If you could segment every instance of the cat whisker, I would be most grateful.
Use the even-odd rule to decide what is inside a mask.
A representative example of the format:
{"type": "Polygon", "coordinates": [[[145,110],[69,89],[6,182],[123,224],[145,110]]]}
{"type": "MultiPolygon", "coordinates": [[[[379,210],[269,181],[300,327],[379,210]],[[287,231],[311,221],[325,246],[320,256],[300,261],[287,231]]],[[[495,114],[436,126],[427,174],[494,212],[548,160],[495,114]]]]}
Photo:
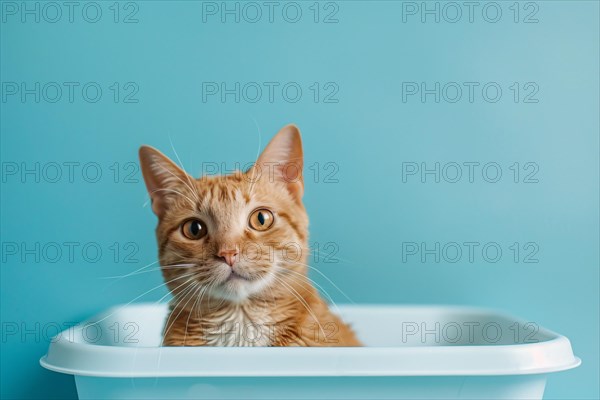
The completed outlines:
{"type": "Polygon", "coordinates": [[[287,269],[281,268],[278,269],[286,273],[293,273],[297,275],[298,276],[293,276],[289,277],[293,279],[298,279],[302,278],[307,280],[307,284],[310,285],[310,283],[318,288],[328,299],[334,306],[339,315],[341,313],[339,308],[337,304],[326,290],[319,284],[315,281],[309,277],[305,275],[295,271],[287,269]]]}
{"type": "Polygon", "coordinates": [[[112,277],[100,277],[97,279],[107,279],[120,278],[124,278],[135,274],[136,273],[157,263],[159,261],[155,261],[142,267],[128,274],[122,276],[112,277]]]}
{"type": "Polygon", "coordinates": [[[307,264],[302,263],[298,262],[290,262],[287,264],[297,264],[302,265],[311,269],[315,271],[325,278],[328,282],[332,285],[348,300],[353,304],[355,304],[355,302],[343,291],[328,277],[318,269],[307,264]]]}
{"type": "Polygon", "coordinates": [[[321,256],[321,250],[317,248],[313,249],[308,248],[308,255],[316,256],[319,260],[326,262],[329,260],[337,260],[335,261],[337,262],[329,262],[332,263],[338,263],[337,261],[343,261],[344,262],[340,264],[344,264],[355,265],[352,261],[342,258],[336,255],[334,256],[330,254],[328,254],[321,256]]]}
{"type": "Polygon", "coordinates": [[[105,277],[97,278],[100,279],[117,279],[117,281],[125,278],[139,275],[151,272],[160,271],[162,267],[157,267],[153,268],[142,271],[133,272],[125,275],[121,275],[105,277]]]}
{"type": "Polygon", "coordinates": [[[203,317],[202,312],[203,304],[202,306],[202,301],[204,297],[204,296],[210,289],[210,287],[215,283],[213,282],[210,283],[205,285],[199,296],[199,303],[198,301],[199,306],[195,313],[195,316],[198,317],[198,313],[200,313],[200,318],[202,318],[203,317]]]}
{"type": "Polygon", "coordinates": [[[178,286],[171,291],[170,291],[163,296],[157,301],[156,300],[155,304],[160,304],[164,299],[170,295],[173,295],[173,291],[174,292],[181,287],[188,284],[193,281],[196,277],[196,275],[194,274],[189,274],[190,278],[183,283],[178,286]]]}
{"type": "Polygon", "coordinates": [[[162,191],[172,192],[177,194],[183,197],[189,201],[194,209],[196,205],[196,202],[195,202],[187,196],[182,193],[181,192],[174,189],[166,188],[159,188],[161,189],[156,189],[149,193],[152,194],[153,194],[157,192],[162,191]]]}
{"type": "Polygon", "coordinates": [[[132,276],[134,276],[163,269],[175,269],[188,268],[197,265],[195,264],[178,264],[161,266],[149,269],[143,271],[141,270],[149,267],[149,266],[157,263],[157,261],[139,269],[130,273],[123,275],[115,276],[101,277],[97,279],[118,279],[118,280],[132,276]]]}
{"type": "MultiPolygon", "coordinates": [[[[317,287],[321,294],[325,296],[331,305],[332,304],[338,314],[341,314],[341,310],[339,308],[337,304],[333,299],[331,295],[320,285],[318,283],[311,279],[303,276],[304,279],[308,279],[311,283],[307,282],[307,285],[310,285],[310,283],[317,287]]],[[[298,277],[293,276],[289,278],[295,279],[299,279],[299,277],[298,277]]]]}
{"type": "MultiPolygon", "coordinates": [[[[197,189],[190,179],[190,175],[186,172],[176,150],[175,149],[172,141],[170,136],[169,134],[169,139],[171,147],[177,159],[182,170],[183,171],[184,171],[187,178],[189,184],[188,187],[194,194],[194,195],[199,204],[200,202],[200,197],[198,192],[197,189]],[[195,189],[191,188],[195,187],[195,189]]],[[[185,184],[179,177],[177,178],[185,184]]]]}
{"type": "MultiPolygon", "coordinates": [[[[221,297],[219,304],[214,307],[215,310],[219,310],[219,309],[223,304],[225,302],[225,298],[223,297],[221,297]]],[[[213,287],[216,286],[217,282],[215,280],[213,287]]],[[[210,303],[209,306],[209,311],[213,310],[210,307],[210,303]]]]}
{"type": "MultiPolygon", "coordinates": [[[[198,281],[184,290],[185,294],[182,294],[181,297],[176,303],[175,307],[173,307],[172,311],[169,317],[169,321],[170,320],[174,312],[185,299],[191,294],[196,293],[196,290],[200,284],[198,281]]],[[[165,338],[168,334],[168,333],[175,323],[189,302],[194,296],[190,296],[190,297],[179,311],[177,315],[171,322],[167,327],[164,332],[165,338]]]]}
{"type": "Polygon", "coordinates": [[[190,320],[190,318],[193,313],[196,306],[197,305],[200,298],[198,295],[199,294],[206,288],[206,286],[198,285],[198,286],[194,295],[197,299],[193,302],[191,310],[189,312],[188,317],[186,321],[186,324],[184,332],[184,341],[183,339],[184,344],[185,344],[187,337],[188,328],[190,320]]]}
{"type": "Polygon", "coordinates": [[[254,168],[252,170],[252,178],[250,186],[250,196],[252,196],[255,182],[256,170],[256,165],[260,156],[261,144],[261,134],[259,125],[255,118],[251,116],[256,127],[258,135],[258,146],[257,153],[254,164],[254,168]]]}
{"type": "Polygon", "coordinates": [[[94,322],[93,324],[97,324],[104,321],[134,302],[147,294],[152,292],[153,291],[179,279],[187,277],[193,275],[193,272],[192,274],[188,274],[179,276],[171,280],[164,282],[161,284],[143,293],[119,308],[112,313],[99,320],[94,322]]]}
{"type": "Polygon", "coordinates": [[[315,321],[315,322],[319,327],[325,338],[326,337],[327,337],[324,330],[315,314],[314,313],[312,309],[308,304],[305,299],[303,299],[297,291],[286,283],[281,278],[274,276],[274,278],[290,291],[290,293],[300,301],[300,302],[315,321]]]}
{"type": "Polygon", "coordinates": [[[180,265],[175,264],[173,265],[165,265],[158,268],[161,269],[189,269],[193,267],[197,267],[197,264],[178,264],[180,265]]]}
{"type": "MultiPolygon", "coordinates": [[[[165,171],[169,173],[175,178],[182,182],[192,193],[193,195],[196,199],[196,201],[200,202],[200,200],[198,194],[189,184],[184,181],[178,176],[168,169],[163,166],[160,167],[165,171]]],[[[188,177],[188,181],[191,185],[191,183],[188,177]]],[[[186,176],[190,177],[188,176],[186,172],[186,176]]]]}
{"type": "MultiPolygon", "coordinates": [[[[159,352],[157,360],[157,371],[160,367],[160,365],[162,357],[162,348],[165,346],[160,346],[159,348],[159,352]]],[[[189,290],[191,293],[191,288],[193,288],[199,285],[199,283],[194,284],[196,285],[191,285],[185,289],[184,288],[184,292],[188,292],[189,290]]],[[[169,331],[170,327],[167,327],[167,329],[163,331],[163,338],[167,336],[167,332],[169,331]]],[[[167,325],[173,314],[171,310],[167,319],[167,325]]],[[[181,300],[177,302],[176,307],[183,300],[182,298],[181,300]]],[[[178,316],[173,320],[173,324],[179,316],[179,313],[178,316]]]]}
{"type": "Polygon", "coordinates": [[[268,287],[271,294],[272,300],[273,300],[273,304],[276,304],[277,301],[276,296],[275,296],[271,286],[269,285],[268,287]]]}
{"type": "Polygon", "coordinates": [[[139,275],[146,274],[149,272],[153,272],[160,271],[164,269],[187,269],[196,265],[197,264],[190,264],[183,266],[167,265],[163,265],[159,267],[151,268],[144,271],[135,271],[130,273],[126,275],[108,276],[102,277],[97,279],[117,279],[117,281],[121,279],[139,275]]]}
{"type": "MultiPolygon", "coordinates": [[[[199,283],[193,293],[190,300],[193,299],[192,305],[189,311],[188,317],[186,322],[185,331],[185,335],[187,336],[188,325],[190,320],[191,315],[193,314],[194,310],[200,299],[200,294],[205,290],[206,286],[200,283],[199,283]]],[[[183,308],[187,307],[187,301],[183,308]]],[[[185,336],[184,338],[184,343],[185,341],[185,336]]]]}
{"type": "Polygon", "coordinates": [[[186,260],[187,258],[187,257],[178,252],[171,248],[170,247],[169,252],[172,253],[177,256],[180,262],[186,260]]]}

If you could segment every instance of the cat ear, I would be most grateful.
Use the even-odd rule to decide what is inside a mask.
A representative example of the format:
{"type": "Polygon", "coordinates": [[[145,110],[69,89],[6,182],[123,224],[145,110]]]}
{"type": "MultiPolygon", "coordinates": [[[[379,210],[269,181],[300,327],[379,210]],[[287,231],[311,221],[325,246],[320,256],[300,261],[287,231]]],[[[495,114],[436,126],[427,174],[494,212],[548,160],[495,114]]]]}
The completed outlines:
{"type": "Polygon", "coordinates": [[[282,182],[286,184],[288,190],[296,200],[300,201],[302,197],[304,189],[303,178],[303,153],[301,137],[299,129],[294,125],[290,124],[282,128],[273,138],[257,160],[257,165],[261,174],[261,179],[268,179],[282,182]]]}
{"type": "Polygon", "coordinates": [[[179,195],[175,190],[182,182],[187,182],[189,176],[171,160],[159,151],[149,146],[142,146],[139,150],[139,156],[142,173],[152,204],[152,209],[157,216],[162,216],[166,209],[168,199],[179,195]]]}

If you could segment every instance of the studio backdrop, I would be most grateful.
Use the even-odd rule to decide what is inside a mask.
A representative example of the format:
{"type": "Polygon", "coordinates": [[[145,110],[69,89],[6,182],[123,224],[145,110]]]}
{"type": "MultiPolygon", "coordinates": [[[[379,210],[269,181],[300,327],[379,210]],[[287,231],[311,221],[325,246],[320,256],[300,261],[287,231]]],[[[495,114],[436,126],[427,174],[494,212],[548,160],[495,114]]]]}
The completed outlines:
{"type": "Polygon", "coordinates": [[[402,2],[390,1],[203,2],[146,0],[81,2],[1,1],[1,9],[1,271],[1,398],[75,398],[73,378],[42,369],[38,362],[55,333],[111,306],[131,302],[156,302],[166,295],[160,271],[127,275],[157,261],[155,223],[136,153],[143,143],[160,149],[194,176],[224,174],[246,169],[281,126],[294,122],[303,134],[305,202],[310,220],[310,265],[322,272],[309,274],[337,303],[454,304],[498,308],[565,335],[583,362],[579,368],[555,375],[545,391],[548,399],[597,399],[599,367],[599,170],[599,4],[595,1],[402,2]]]}

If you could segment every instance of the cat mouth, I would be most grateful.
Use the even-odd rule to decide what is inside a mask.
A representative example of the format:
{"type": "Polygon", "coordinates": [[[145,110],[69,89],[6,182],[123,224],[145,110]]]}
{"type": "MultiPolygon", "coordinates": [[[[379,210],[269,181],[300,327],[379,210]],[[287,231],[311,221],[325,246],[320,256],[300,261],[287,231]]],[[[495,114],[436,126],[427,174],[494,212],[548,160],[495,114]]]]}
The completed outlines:
{"type": "Polygon", "coordinates": [[[230,274],[225,281],[225,282],[238,281],[244,281],[248,282],[252,280],[240,274],[235,272],[232,269],[230,274]]]}

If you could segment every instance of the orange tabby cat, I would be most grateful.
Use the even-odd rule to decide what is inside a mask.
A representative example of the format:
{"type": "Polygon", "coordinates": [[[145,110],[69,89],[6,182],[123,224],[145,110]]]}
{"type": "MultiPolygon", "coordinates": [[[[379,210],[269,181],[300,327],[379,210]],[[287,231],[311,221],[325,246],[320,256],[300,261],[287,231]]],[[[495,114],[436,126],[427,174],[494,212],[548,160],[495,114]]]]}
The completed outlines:
{"type": "Polygon", "coordinates": [[[244,173],[237,172],[227,176],[192,178],[159,151],[145,146],[140,149],[142,171],[152,202],[152,208],[159,219],[156,231],[162,272],[173,297],[165,327],[163,345],[171,346],[360,346],[359,342],[350,328],[330,310],[307,277],[308,219],[302,202],[303,188],[302,174],[303,154],[300,134],[296,126],[290,125],[283,128],[271,141],[253,167],[244,173]]]}

